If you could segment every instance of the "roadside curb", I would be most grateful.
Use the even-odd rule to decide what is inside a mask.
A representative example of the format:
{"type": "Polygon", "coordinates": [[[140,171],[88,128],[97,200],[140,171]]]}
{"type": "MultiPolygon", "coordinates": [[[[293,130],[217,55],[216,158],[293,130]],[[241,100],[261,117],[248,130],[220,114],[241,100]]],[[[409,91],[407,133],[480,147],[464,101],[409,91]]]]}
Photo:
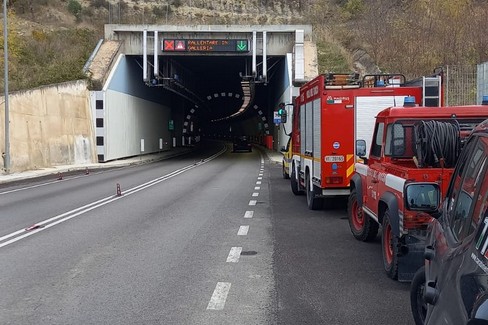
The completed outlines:
{"type": "Polygon", "coordinates": [[[0,185],[38,178],[52,177],[70,175],[83,171],[110,169],[140,165],[167,159],[169,159],[189,153],[194,148],[184,148],[179,150],[150,154],[143,156],[139,156],[126,159],[116,160],[103,163],[96,163],[77,165],[54,166],[52,167],[35,170],[30,170],[22,172],[9,174],[4,173],[0,174],[0,185]]]}

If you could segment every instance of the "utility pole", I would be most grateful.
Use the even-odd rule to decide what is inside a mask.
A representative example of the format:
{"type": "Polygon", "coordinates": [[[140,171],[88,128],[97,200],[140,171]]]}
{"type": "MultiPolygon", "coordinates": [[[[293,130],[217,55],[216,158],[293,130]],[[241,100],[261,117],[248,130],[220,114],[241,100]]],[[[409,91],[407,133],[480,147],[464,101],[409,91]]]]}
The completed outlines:
{"type": "Polygon", "coordinates": [[[3,0],[4,27],[4,80],[5,102],[5,152],[3,153],[5,173],[6,171],[7,175],[10,171],[10,157],[9,124],[9,106],[8,83],[8,41],[7,18],[8,14],[7,9],[7,0],[3,0]]]}

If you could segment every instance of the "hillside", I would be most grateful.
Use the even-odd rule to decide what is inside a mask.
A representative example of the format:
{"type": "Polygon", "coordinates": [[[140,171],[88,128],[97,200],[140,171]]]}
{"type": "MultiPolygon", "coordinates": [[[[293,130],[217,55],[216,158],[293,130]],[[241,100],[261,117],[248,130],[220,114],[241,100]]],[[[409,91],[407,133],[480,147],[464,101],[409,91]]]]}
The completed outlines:
{"type": "MultiPolygon", "coordinates": [[[[313,24],[319,55],[320,74],[327,71],[344,72],[401,72],[409,77],[413,77],[430,73],[435,67],[451,64],[474,64],[488,60],[488,35],[484,32],[488,26],[488,2],[472,0],[432,0],[427,2],[422,0],[302,0],[175,0],[151,1],[147,0],[9,0],[9,89],[13,91],[85,77],[80,71],[99,39],[103,37],[103,26],[107,23],[142,24],[313,24]]],[[[3,30],[0,43],[3,48],[3,30]]],[[[3,67],[3,52],[0,59],[3,67]]]]}

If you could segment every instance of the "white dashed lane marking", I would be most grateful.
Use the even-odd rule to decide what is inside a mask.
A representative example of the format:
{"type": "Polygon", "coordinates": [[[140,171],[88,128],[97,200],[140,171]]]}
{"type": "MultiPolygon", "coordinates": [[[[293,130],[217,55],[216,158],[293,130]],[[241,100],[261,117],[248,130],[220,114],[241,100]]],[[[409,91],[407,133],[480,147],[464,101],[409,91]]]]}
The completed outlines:
{"type": "Polygon", "coordinates": [[[232,247],[227,258],[226,262],[237,263],[239,260],[240,255],[242,251],[242,247],[232,247]]]}
{"type": "MultiPolygon", "coordinates": [[[[224,310],[226,300],[231,287],[231,282],[218,282],[210,300],[207,306],[207,310],[224,310]]],[[[232,247],[228,255],[226,262],[231,263],[237,263],[239,259],[242,252],[242,247],[232,247]]],[[[249,229],[249,225],[244,226],[240,226],[237,235],[240,236],[244,236],[248,234],[249,229]]],[[[263,158],[261,158],[261,167],[258,179],[255,185],[260,185],[263,178],[264,166],[263,158]]],[[[249,219],[253,218],[254,211],[249,210],[244,213],[244,218],[249,219]]],[[[255,206],[257,202],[256,200],[250,200],[249,203],[250,206],[255,206]]],[[[259,196],[259,192],[255,192],[251,195],[255,197],[259,196]]],[[[253,190],[259,191],[261,187],[257,186],[253,190]]]]}
{"type": "Polygon", "coordinates": [[[249,230],[249,226],[248,225],[246,226],[240,226],[239,230],[238,231],[237,235],[242,236],[248,235],[247,234],[249,230]]]}
{"type": "Polygon", "coordinates": [[[207,309],[208,310],[220,310],[224,309],[225,304],[227,296],[230,290],[231,284],[232,283],[226,282],[218,282],[211,298],[208,304],[207,309]]]}
{"type": "Polygon", "coordinates": [[[244,217],[245,218],[252,218],[253,216],[254,211],[246,211],[244,217]]]}

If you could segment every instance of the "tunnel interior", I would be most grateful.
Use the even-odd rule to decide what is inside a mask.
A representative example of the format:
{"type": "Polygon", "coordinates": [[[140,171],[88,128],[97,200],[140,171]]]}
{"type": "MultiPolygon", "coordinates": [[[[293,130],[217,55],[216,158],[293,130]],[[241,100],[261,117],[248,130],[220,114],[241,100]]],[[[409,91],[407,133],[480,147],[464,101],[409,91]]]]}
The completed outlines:
{"type": "MultiPolygon", "coordinates": [[[[266,62],[267,71],[263,74],[263,66],[262,57],[258,57],[256,67],[256,73],[252,75],[252,57],[247,55],[167,55],[158,57],[158,74],[154,73],[154,65],[150,64],[149,69],[150,73],[149,82],[144,82],[141,78],[132,80],[143,84],[145,97],[171,107],[180,111],[183,116],[190,117],[192,128],[187,131],[199,136],[213,138],[229,138],[240,135],[247,135],[253,137],[269,135],[273,127],[273,114],[280,97],[288,84],[288,74],[285,56],[268,56],[266,62]]],[[[131,75],[130,79],[142,76],[143,60],[142,56],[128,56],[128,63],[137,73],[131,75]]],[[[154,57],[148,56],[148,62],[154,62],[154,57]]]]}

